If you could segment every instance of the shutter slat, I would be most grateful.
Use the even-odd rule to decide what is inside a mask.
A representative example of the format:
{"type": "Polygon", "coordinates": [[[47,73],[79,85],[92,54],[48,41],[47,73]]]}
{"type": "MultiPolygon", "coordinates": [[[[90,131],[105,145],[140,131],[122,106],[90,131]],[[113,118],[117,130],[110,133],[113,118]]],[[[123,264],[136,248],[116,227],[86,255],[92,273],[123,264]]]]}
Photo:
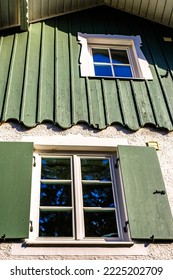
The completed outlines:
{"type": "Polygon", "coordinates": [[[129,221],[131,236],[132,239],[144,239],[167,240],[173,240],[173,220],[167,196],[167,194],[161,194],[160,191],[164,191],[166,192],[162,175],[156,151],[154,148],[148,147],[120,146],[118,146],[118,150],[120,161],[121,174],[123,183],[129,221]]]}
{"type": "Polygon", "coordinates": [[[31,182],[32,163],[33,145],[32,143],[4,142],[0,142],[0,238],[27,238],[29,230],[29,216],[30,204],[31,182]]]}

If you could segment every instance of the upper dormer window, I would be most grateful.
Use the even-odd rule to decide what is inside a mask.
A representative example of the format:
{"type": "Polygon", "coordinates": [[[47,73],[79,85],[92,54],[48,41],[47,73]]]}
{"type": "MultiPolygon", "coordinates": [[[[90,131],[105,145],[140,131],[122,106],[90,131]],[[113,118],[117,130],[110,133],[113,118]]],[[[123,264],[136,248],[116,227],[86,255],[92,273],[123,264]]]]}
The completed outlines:
{"type": "Polygon", "coordinates": [[[110,35],[106,35],[86,34],[78,33],[78,40],[82,46],[80,56],[80,68],[81,76],[86,77],[86,76],[91,77],[117,78],[142,79],[152,79],[152,75],[147,61],[142,52],[140,48],[141,44],[141,40],[140,36],[130,36],[110,35]]]}

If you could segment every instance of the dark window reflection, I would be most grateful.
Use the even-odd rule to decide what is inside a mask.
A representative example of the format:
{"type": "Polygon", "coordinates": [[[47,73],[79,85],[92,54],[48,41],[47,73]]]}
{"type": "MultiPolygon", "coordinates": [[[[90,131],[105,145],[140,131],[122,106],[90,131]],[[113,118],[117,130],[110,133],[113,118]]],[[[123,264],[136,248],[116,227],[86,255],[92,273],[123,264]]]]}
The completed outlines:
{"type": "Polygon", "coordinates": [[[94,49],[92,50],[93,52],[93,58],[94,62],[105,63],[110,63],[109,52],[108,54],[108,49],[94,49]]]}
{"type": "Polygon", "coordinates": [[[116,64],[129,64],[129,62],[126,50],[121,50],[111,49],[111,52],[112,62],[116,64]]]}
{"type": "Polygon", "coordinates": [[[39,234],[40,237],[72,237],[72,212],[70,211],[62,211],[58,212],[52,211],[41,211],[40,214],[39,234]]]}
{"type": "Polygon", "coordinates": [[[115,212],[86,212],[85,210],[84,214],[85,220],[85,236],[88,237],[118,237],[118,232],[116,222],[115,212]]]}
{"type": "Polygon", "coordinates": [[[42,164],[41,175],[41,179],[71,179],[71,173],[70,162],[70,158],[42,158],[42,164]]]}
{"type": "Polygon", "coordinates": [[[88,185],[84,184],[83,187],[83,206],[86,207],[114,207],[114,203],[112,189],[112,184],[105,185],[101,184],[88,185]]]}
{"type": "Polygon", "coordinates": [[[41,183],[40,203],[41,206],[71,206],[71,184],[51,184],[41,183]]]}
{"type": "Polygon", "coordinates": [[[109,160],[107,159],[81,159],[82,181],[83,180],[96,180],[107,181],[111,181],[110,171],[109,164],[109,160]]]}

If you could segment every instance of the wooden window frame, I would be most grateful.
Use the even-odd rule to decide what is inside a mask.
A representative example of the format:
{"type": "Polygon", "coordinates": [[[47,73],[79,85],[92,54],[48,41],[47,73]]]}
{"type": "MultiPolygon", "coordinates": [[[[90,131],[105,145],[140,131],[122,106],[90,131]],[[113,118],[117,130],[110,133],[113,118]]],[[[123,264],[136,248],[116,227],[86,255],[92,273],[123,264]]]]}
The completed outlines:
{"type": "MultiPolygon", "coordinates": [[[[144,79],[151,80],[153,79],[152,74],[150,70],[149,65],[141,49],[142,42],[140,36],[131,36],[115,35],[93,34],[88,34],[78,33],[78,41],[81,45],[81,49],[79,62],[80,70],[81,77],[89,77],[102,78],[102,76],[96,76],[94,70],[94,64],[92,54],[92,47],[103,48],[105,47],[118,49],[127,50],[128,54],[129,61],[132,71],[132,77],[117,77],[122,79],[144,79]]],[[[104,78],[117,78],[112,76],[104,76],[104,78]]]]}
{"type": "Polygon", "coordinates": [[[126,202],[122,203],[122,198],[123,196],[121,186],[117,186],[118,184],[118,178],[116,181],[115,175],[114,166],[116,158],[116,153],[111,153],[87,151],[82,152],[77,151],[71,152],[65,151],[64,153],[60,152],[48,153],[43,152],[35,153],[34,155],[36,162],[36,167],[33,168],[32,188],[31,195],[31,205],[30,220],[32,221],[33,229],[30,233],[29,238],[26,242],[28,243],[45,244],[87,244],[102,244],[100,245],[109,244],[116,244],[127,243],[131,242],[129,232],[124,232],[123,226],[125,223],[126,218],[125,215],[126,211],[124,208],[126,202]],[[41,158],[46,156],[51,157],[71,157],[73,163],[72,170],[73,175],[72,182],[72,188],[74,192],[76,203],[73,211],[74,227],[77,228],[76,233],[73,237],[38,237],[39,227],[39,209],[40,189],[41,167],[41,158]],[[114,195],[114,198],[116,205],[114,210],[116,210],[116,219],[118,230],[119,237],[117,238],[113,237],[109,238],[95,237],[92,238],[88,237],[84,237],[84,225],[83,210],[81,191],[78,191],[76,186],[82,183],[81,177],[80,166],[80,158],[108,158],[110,162],[110,170],[112,178],[112,182],[114,195]]]}

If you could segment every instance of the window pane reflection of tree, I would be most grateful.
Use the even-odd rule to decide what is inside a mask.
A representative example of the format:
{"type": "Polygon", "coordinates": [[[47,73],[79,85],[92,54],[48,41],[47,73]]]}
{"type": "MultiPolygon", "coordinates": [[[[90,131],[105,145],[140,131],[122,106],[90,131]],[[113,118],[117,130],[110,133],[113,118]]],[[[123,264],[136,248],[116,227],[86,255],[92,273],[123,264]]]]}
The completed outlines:
{"type": "Polygon", "coordinates": [[[83,180],[93,180],[110,181],[111,179],[109,165],[109,160],[107,159],[81,159],[81,163],[82,177],[83,180]]]}

